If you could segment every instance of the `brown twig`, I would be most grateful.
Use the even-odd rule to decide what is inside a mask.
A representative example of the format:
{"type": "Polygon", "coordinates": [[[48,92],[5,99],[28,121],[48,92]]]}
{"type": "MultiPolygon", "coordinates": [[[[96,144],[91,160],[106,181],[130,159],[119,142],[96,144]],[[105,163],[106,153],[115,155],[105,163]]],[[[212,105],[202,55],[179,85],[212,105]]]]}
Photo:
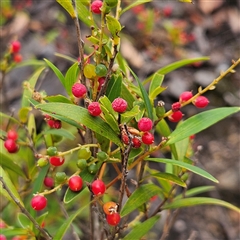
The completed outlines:
{"type": "Polygon", "coordinates": [[[9,195],[20,209],[25,216],[34,224],[35,228],[39,230],[46,239],[49,240],[53,239],[51,235],[45,229],[41,228],[41,227],[31,215],[27,210],[20,202],[20,200],[16,198],[8,187],[3,178],[4,177],[0,177],[0,181],[2,184],[3,189],[5,189],[9,195]]]}

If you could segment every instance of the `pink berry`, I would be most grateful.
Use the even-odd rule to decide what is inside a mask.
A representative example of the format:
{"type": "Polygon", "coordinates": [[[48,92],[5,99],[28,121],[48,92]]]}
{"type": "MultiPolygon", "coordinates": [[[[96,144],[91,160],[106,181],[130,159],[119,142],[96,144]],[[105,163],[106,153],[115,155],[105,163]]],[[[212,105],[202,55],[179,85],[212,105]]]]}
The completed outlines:
{"type": "Polygon", "coordinates": [[[101,6],[102,8],[103,2],[99,0],[96,0],[92,2],[91,7],[91,11],[96,14],[101,14],[101,8],[100,10],[101,6]]]}
{"type": "Polygon", "coordinates": [[[18,53],[20,51],[21,47],[21,43],[18,41],[13,41],[11,44],[11,52],[14,53],[18,53]]]}
{"type": "Polygon", "coordinates": [[[37,195],[33,197],[31,201],[31,205],[34,210],[38,211],[42,210],[46,207],[47,203],[47,199],[43,196],[41,195],[37,195]]]}
{"type": "Polygon", "coordinates": [[[117,98],[112,102],[112,106],[113,110],[119,113],[122,113],[126,111],[127,107],[127,102],[123,99],[119,97],[117,98]]]}
{"type": "Polygon", "coordinates": [[[87,92],[87,88],[85,87],[86,86],[80,83],[75,83],[72,87],[72,94],[77,98],[81,98],[85,96],[87,92]]]}
{"type": "Polygon", "coordinates": [[[0,220],[0,229],[6,228],[7,227],[6,223],[2,220],[0,220]]]}
{"type": "Polygon", "coordinates": [[[148,132],[144,132],[144,134],[142,136],[142,142],[147,145],[151,145],[154,141],[154,135],[152,133],[148,132]]]}
{"type": "Polygon", "coordinates": [[[7,133],[7,138],[10,139],[14,140],[15,141],[18,139],[18,135],[16,131],[14,130],[9,130],[7,133]]]}
{"type": "Polygon", "coordinates": [[[44,181],[44,185],[47,187],[52,188],[54,185],[54,179],[50,177],[45,177],[44,181]]]}
{"type": "Polygon", "coordinates": [[[181,103],[180,102],[176,102],[172,104],[172,111],[174,112],[179,111],[181,107],[181,103]]]}
{"type": "Polygon", "coordinates": [[[141,140],[137,137],[133,137],[132,142],[134,148],[140,148],[142,143],[141,140]]]}
{"type": "Polygon", "coordinates": [[[149,131],[153,128],[152,127],[153,124],[151,119],[146,117],[144,117],[140,119],[138,123],[138,128],[139,130],[144,132],[149,131]]]}
{"type": "Polygon", "coordinates": [[[61,121],[59,120],[54,120],[53,128],[58,129],[60,129],[62,125],[61,121]]]}
{"type": "Polygon", "coordinates": [[[6,148],[9,153],[16,153],[18,150],[19,149],[17,144],[16,143],[13,139],[7,139],[4,143],[4,147],[6,148]]]}
{"type": "Polygon", "coordinates": [[[101,180],[95,180],[91,185],[91,189],[94,195],[104,194],[106,190],[106,187],[103,181],[101,180]]]}
{"type": "Polygon", "coordinates": [[[108,214],[106,218],[107,221],[109,225],[115,226],[118,225],[121,219],[119,213],[115,212],[117,213],[108,214]]]}
{"type": "Polygon", "coordinates": [[[183,115],[181,111],[175,111],[177,112],[173,112],[169,117],[168,115],[168,119],[172,122],[177,122],[181,120],[183,116],[183,115]]]}
{"type": "Polygon", "coordinates": [[[61,166],[64,162],[65,161],[64,157],[56,156],[51,156],[53,157],[49,157],[51,158],[49,159],[51,164],[54,166],[61,166]]]}
{"type": "Polygon", "coordinates": [[[179,98],[180,103],[186,102],[187,101],[193,97],[193,95],[191,91],[186,91],[182,93],[179,98]]]}
{"type": "Polygon", "coordinates": [[[93,116],[98,116],[100,115],[102,111],[101,110],[100,104],[97,102],[93,102],[89,104],[88,108],[88,112],[93,116]]]}
{"type": "Polygon", "coordinates": [[[22,61],[22,55],[20,54],[14,54],[13,59],[14,62],[19,63],[22,61]]]}
{"type": "Polygon", "coordinates": [[[129,145],[130,143],[128,135],[126,133],[122,133],[121,138],[124,144],[129,145]]]}
{"type": "Polygon", "coordinates": [[[7,240],[6,236],[2,234],[0,234],[0,240],[7,240]]]}
{"type": "Polygon", "coordinates": [[[98,78],[98,91],[100,91],[105,81],[105,77],[102,77],[98,78]]]}
{"type": "Polygon", "coordinates": [[[79,191],[81,190],[83,185],[83,181],[81,177],[77,175],[76,176],[72,176],[69,180],[68,184],[70,189],[73,191],[79,191]]]}
{"type": "Polygon", "coordinates": [[[50,128],[54,128],[55,120],[53,119],[48,119],[46,120],[48,125],[50,128]]]}
{"type": "Polygon", "coordinates": [[[196,98],[193,102],[194,105],[199,108],[204,108],[209,104],[209,100],[204,96],[200,96],[196,98]]]}

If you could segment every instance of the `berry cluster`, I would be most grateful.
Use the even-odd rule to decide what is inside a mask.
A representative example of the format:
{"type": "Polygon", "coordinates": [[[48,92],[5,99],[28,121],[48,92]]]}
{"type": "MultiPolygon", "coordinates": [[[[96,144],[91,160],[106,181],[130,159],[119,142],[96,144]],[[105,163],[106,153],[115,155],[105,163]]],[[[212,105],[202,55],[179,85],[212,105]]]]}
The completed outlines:
{"type": "Polygon", "coordinates": [[[60,120],[55,119],[48,115],[45,115],[45,118],[44,118],[50,128],[60,129],[62,126],[62,124],[60,120]]]}
{"type": "Polygon", "coordinates": [[[4,146],[9,153],[16,153],[18,151],[19,147],[16,142],[18,138],[18,135],[16,131],[14,130],[9,130],[7,133],[7,137],[5,141],[4,142],[4,146]]]}
{"type": "MultiPolygon", "coordinates": [[[[186,102],[192,98],[193,96],[192,92],[190,91],[186,91],[182,93],[179,98],[179,102],[176,102],[172,104],[172,114],[168,116],[169,121],[174,122],[179,122],[182,118],[184,116],[182,112],[180,111],[181,105],[181,104],[186,102]]],[[[194,100],[191,102],[198,108],[204,108],[209,104],[209,100],[204,96],[199,96],[194,100]]]]}
{"type": "Polygon", "coordinates": [[[10,47],[10,51],[12,55],[13,61],[17,63],[21,62],[22,60],[22,55],[19,53],[21,49],[21,43],[18,41],[13,41],[12,43],[11,41],[10,47]]]}

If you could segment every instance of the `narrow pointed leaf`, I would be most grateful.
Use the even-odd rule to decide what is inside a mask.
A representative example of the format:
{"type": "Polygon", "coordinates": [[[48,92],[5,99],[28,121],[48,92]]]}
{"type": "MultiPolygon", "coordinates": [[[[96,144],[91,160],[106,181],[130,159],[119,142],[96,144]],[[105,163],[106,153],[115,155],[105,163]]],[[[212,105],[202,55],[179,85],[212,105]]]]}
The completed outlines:
{"type": "Polygon", "coordinates": [[[43,99],[48,101],[46,102],[55,102],[68,103],[72,103],[71,100],[70,100],[64,96],[59,94],[60,95],[47,96],[43,99]]]}
{"type": "Polygon", "coordinates": [[[42,134],[46,135],[50,134],[54,135],[61,136],[68,139],[73,140],[75,139],[75,135],[74,135],[70,132],[64,129],[51,129],[44,131],[44,133],[42,134]]]}
{"type": "Polygon", "coordinates": [[[97,133],[104,136],[118,145],[121,146],[122,144],[117,134],[113,131],[111,127],[99,117],[94,117],[89,114],[87,109],[86,109],[82,107],[71,104],[59,103],[49,103],[45,104],[40,104],[35,106],[36,108],[49,113],[49,114],[54,116],[56,113],[56,117],[60,116],[61,118],[60,120],[72,123],[75,123],[74,126],[78,126],[80,128],[82,124],[97,133]]]}
{"type": "Polygon", "coordinates": [[[91,20],[89,11],[83,3],[82,5],[83,1],[78,0],[77,2],[76,0],[77,6],[77,10],[79,19],[83,22],[88,26],[91,26],[92,24],[92,20],[91,20]]]}
{"type": "Polygon", "coordinates": [[[142,223],[140,223],[129,232],[123,239],[123,240],[127,240],[140,239],[149,232],[151,228],[155,225],[158,220],[159,220],[160,216],[155,216],[148,219],[142,223]]]}
{"type": "Polygon", "coordinates": [[[75,62],[68,70],[65,76],[65,87],[66,91],[70,97],[71,95],[72,97],[72,87],[75,82],[76,82],[79,71],[79,69],[78,62],[75,62]]]}
{"type": "Polygon", "coordinates": [[[170,203],[163,206],[163,209],[173,209],[187,207],[195,206],[200,205],[210,205],[208,204],[219,205],[228,208],[237,212],[240,213],[240,209],[237,207],[229,203],[222,200],[218,199],[203,197],[193,197],[191,198],[177,199],[170,203]]]}
{"type": "Polygon", "coordinates": [[[156,75],[155,73],[149,87],[149,98],[152,100],[156,97],[158,93],[156,92],[159,92],[155,90],[157,89],[161,89],[162,83],[164,79],[164,75],[156,73],[156,75]]]}
{"type": "Polygon", "coordinates": [[[124,216],[125,216],[143,204],[148,201],[151,197],[161,193],[162,190],[157,186],[154,184],[144,184],[146,185],[141,185],[139,188],[134,191],[125,204],[122,209],[120,214],[122,218],[124,216]]]}
{"type": "Polygon", "coordinates": [[[132,8],[145,3],[153,1],[151,0],[136,0],[136,1],[124,8],[120,13],[121,14],[125,13],[127,11],[132,8]]]}
{"type": "Polygon", "coordinates": [[[169,139],[166,144],[168,145],[171,144],[175,143],[185,138],[202,131],[203,130],[209,127],[219,121],[231,115],[240,111],[240,107],[221,107],[223,108],[219,108],[210,110],[203,112],[200,113],[191,117],[186,120],[169,135],[169,139]]]}
{"type": "Polygon", "coordinates": [[[107,96],[111,102],[116,98],[120,96],[122,83],[122,77],[120,74],[116,79],[114,78],[111,79],[108,85],[108,87],[106,93],[107,96]]]}
{"type": "Polygon", "coordinates": [[[144,160],[149,161],[160,162],[162,163],[171,164],[175,166],[177,166],[190,170],[190,171],[195,173],[214,182],[218,183],[218,180],[215,178],[210,174],[204,170],[198,167],[188,164],[184,162],[179,161],[170,159],[156,158],[149,158],[144,160]]]}
{"type": "Polygon", "coordinates": [[[69,13],[72,18],[76,17],[75,13],[71,0],[57,0],[58,3],[69,13]]]}

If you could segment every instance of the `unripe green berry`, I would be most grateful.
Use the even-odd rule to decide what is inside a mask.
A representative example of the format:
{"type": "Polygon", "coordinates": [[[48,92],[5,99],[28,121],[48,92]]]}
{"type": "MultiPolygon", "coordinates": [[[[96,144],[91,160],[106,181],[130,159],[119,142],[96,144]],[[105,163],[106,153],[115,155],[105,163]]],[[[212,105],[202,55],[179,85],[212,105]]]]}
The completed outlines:
{"type": "Polygon", "coordinates": [[[166,104],[162,101],[160,101],[157,103],[156,110],[156,114],[158,118],[159,118],[163,117],[166,111],[164,105],[166,104]]]}
{"type": "Polygon", "coordinates": [[[95,69],[95,72],[97,76],[101,77],[106,76],[107,72],[107,70],[106,66],[102,64],[98,64],[95,69]]]}
{"type": "Polygon", "coordinates": [[[96,174],[98,170],[98,168],[97,164],[94,163],[92,164],[89,166],[88,165],[88,170],[90,174],[96,174]]]}
{"type": "Polygon", "coordinates": [[[83,170],[87,167],[87,163],[86,159],[79,159],[77,162],[77,167],[82,170],[83,170]]]}
{"type": "Polygon", "coordinates": [[[55,181],[57,185],[62,183],[67,180],[67,177],[65,172],[57,172],[55,176],[55,181]]]}
{"type": "Polygon", "coordinates": [[[88,160],[91,156],[92,154],[89,148],[81,148],[78,152],[78,157],[79,159],[83,159],[88,160]]]}
{"type": "Polygon", "coordinates": [[[56,156],[58,152],[56,147],[51,146],[51,148],[50,146],[47,150],[47,154],[50,156],[56,156]]]}
{"type": "Polygon", "coordinates": [[[45,158],[40,158],[37,162],[37,166],[42,167],[46,166],[48,164],[48,160],[45,158]]]}
{"type": "Polygon", "coordinates": [[[107,153],[103,151],[97,153],[97,157],[99,161],[103,162],[107,160],[108,160],[109,157],[107,153]]]}

